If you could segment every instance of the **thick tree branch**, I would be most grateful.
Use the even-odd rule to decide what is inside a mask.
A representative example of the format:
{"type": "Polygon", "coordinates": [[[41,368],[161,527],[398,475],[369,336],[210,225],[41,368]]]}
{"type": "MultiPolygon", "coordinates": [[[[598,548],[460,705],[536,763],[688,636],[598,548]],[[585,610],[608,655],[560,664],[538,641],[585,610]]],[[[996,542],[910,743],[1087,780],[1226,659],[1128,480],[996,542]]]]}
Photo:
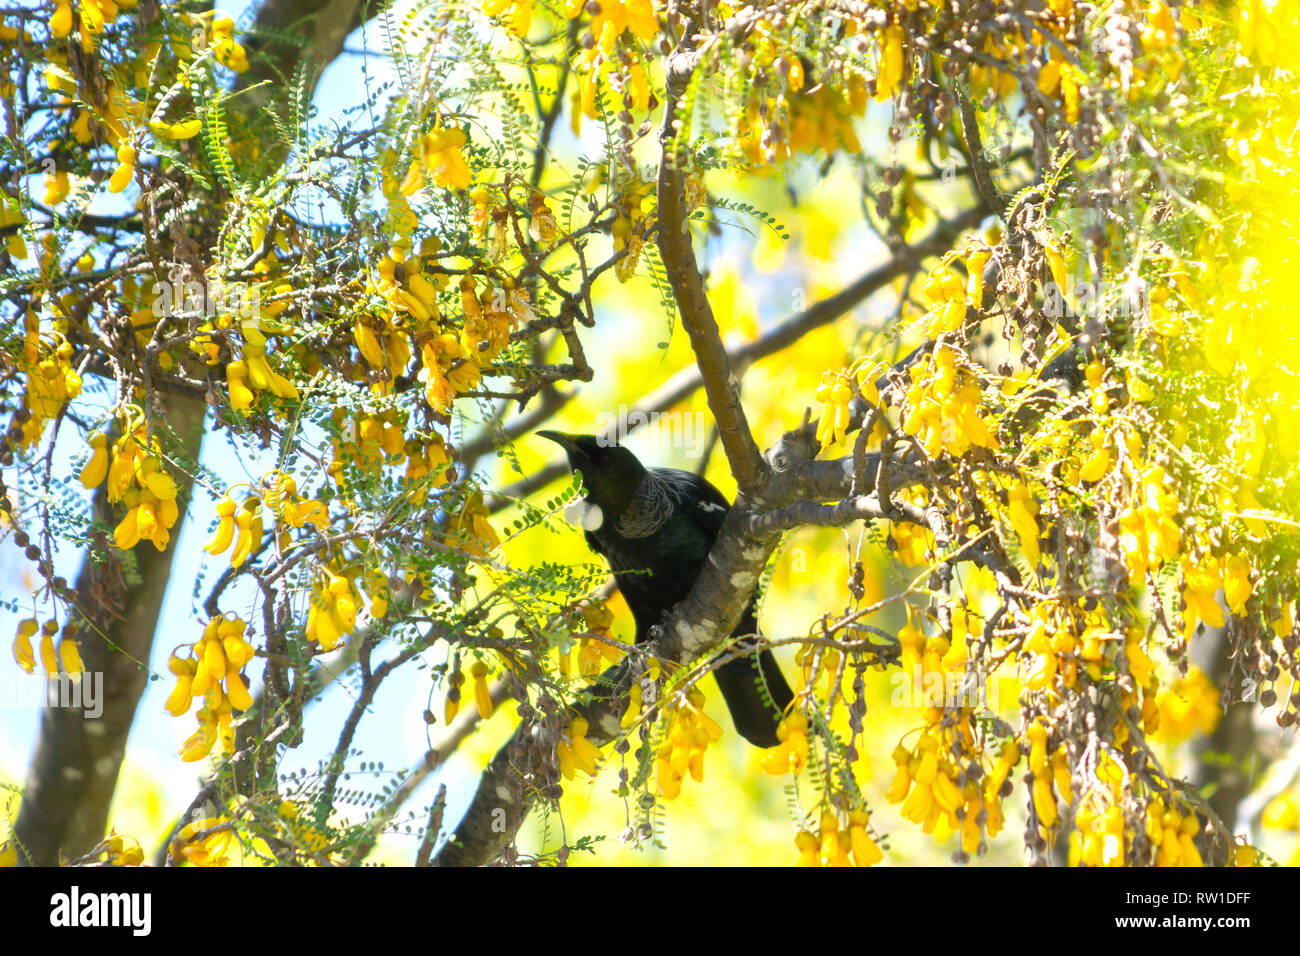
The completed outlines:
{"type": "Polygon", "coordinates": [[[1006,220],[1009,203],[1009,198],[1001,193],[992,179],[985,154],[979,129],[977,112],[966,93],[959,93],[958,97],[963,136],[967,145],[969,163],[973,181],[979,194],[1001,219],[1006,220]]]}
{"type": "Polygon", "coordinates": [[[683,328],[687,332],[730,467],[740,489],[749,494],[757,493],[766,479],[765,464],[749,426],[739,395],[739,387],[708,299],[693,250],[685,196],[686,169],[676,150],[681,100],[700,55],[683,44],[667,58],[666,98],[664,119],[660,134],[662,153],[657,185],[658,222],[657,244],[679,311],[683,328]]]}

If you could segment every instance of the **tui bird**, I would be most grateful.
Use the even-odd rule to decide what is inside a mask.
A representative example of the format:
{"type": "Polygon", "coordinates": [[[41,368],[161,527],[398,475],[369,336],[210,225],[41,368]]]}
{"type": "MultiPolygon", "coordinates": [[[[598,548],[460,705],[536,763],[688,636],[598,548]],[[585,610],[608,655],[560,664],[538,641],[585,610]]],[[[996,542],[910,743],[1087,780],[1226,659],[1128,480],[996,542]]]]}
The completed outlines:
{"type": "MultiPolygon", "coordinates": [[[[541,431],[536,434],[557,443],[566,451],[571,469],[581,473],[586,492],[581,521],[589,546],[607,560],[635,619],[637,644],[648,640],[651,627],[662,623],[673,608],[689,594],[722,526],[730,503],[710,482],[689,472],[670,468],[646,468],[627,448],[593,436],[541,431]]],[[[757,747],[777,746],[776,726],[793,695],[770,651],[739,657],[713,671],[737,731],[757,747]],[[760,667],[775,708],[764,700],[758,681],[760,667]]],[[[756,604],[752,599],[731,636],[750,644],[757,633],[756,604]]]]}

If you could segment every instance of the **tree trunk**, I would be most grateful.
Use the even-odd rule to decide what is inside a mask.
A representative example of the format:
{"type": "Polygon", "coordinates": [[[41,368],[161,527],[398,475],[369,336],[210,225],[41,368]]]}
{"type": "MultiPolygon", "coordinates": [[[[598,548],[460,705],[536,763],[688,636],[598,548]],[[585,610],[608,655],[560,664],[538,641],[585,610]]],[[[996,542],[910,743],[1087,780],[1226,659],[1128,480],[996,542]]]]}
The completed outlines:
{"type": "MultiPolygon", "coordinates": [[[[47,866],[85,853],[102,838],[134,714],[148,676],[148,663],[175,547],[184,522],[183,510],[162,553],[144,541],[127,556],[110,546],[106,563],[84,562],[77,583],[78,601],[99,633],[84,627],[79,642],[89,680],[102,675],[103,712],[97,719],[87,719],[79,708],[46,709],[14,832],[21,862],[47,866]]],[[[309,99],[322,70],[339,55],[347,35],[387,5],[379,0],[263,0],[249,35],[250,70],[239,79],[241,89],[266,81],[240,108],[252,110],[274,103],[282,112],[288,109],[290,93],[281,83],[291,81],[301,59],[314,69],[301,91],[309,99]],[[296,36],[301,42],[287,42],[286,36],[296,36]]],[[[197,461],[207,406],[202,396],[173,394],[164,398],[165,414],[184,455],[197,461]]],[[[175,474],[180,505],[188,502],[191,482],[175,474]]],[[[102,487],[95,497],[96,516],[107,516],[102,487]]]]}

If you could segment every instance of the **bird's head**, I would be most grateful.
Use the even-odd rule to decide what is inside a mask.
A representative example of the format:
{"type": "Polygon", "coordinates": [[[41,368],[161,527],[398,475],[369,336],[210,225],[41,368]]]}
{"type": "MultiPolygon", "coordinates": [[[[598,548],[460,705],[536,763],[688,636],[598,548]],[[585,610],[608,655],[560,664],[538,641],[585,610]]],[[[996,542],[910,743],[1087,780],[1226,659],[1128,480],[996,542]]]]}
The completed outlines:
{"type": "Polygon", "coordinates": [[[588,502],[598,505],[606,515],[617,515],[632,498],[646,473],[646,469],[630,451],[611,440],[589,435],[573,435],[552,431],[538,431],[537,435],[559,444],[566,452],[571,469],[576,472],[581,472],[588,502]]]}

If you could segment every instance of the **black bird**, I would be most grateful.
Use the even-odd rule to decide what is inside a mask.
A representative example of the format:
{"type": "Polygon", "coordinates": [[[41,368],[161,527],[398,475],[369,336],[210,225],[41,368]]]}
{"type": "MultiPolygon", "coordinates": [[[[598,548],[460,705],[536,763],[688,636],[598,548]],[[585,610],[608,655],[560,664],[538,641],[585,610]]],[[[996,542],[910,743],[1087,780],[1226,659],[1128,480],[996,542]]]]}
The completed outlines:
{"type": "MultiPolygon", "coordinates": [[[[713,485],[693,473],[671,468],[646,468],[629,450],[611,441],[593,436],[541,431],[536,434],[560,445],[566,451],[572,470],[581,473],[586,494],[581,520],[589,546],[606,559],[635,618],[637,643],[648,640],[650,628],[662,623],[670,611],[688,595],[706,560],[731,505],[713,485]]],[[[722,665],[713,671],[737,731],[757,747],[777,746],[776,726],[793,695],[770,651],[755,655],[746,655],[722,665]],[[760,668],[775,708],[764,701],[759,684],[760,668]]],[[[751,601],[732,634],[740,642],[752,642],[757,630],[755,601],[751,601]]]]}

